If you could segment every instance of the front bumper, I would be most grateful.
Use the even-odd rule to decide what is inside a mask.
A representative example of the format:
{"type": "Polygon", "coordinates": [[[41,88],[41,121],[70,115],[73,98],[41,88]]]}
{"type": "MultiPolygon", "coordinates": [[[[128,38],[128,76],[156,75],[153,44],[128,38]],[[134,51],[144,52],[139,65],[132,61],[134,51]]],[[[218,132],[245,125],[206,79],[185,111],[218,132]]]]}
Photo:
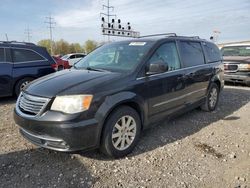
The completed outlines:
{"type": "Polygon", "coordinates": [[[20,131],[23,136],[28,140],[34,144],[42,147],[59,151],[64,151],[68,152],[73,151],[84,150],[98,147],[99,139],[99,127],[98,122],[94,119],[85,120],[77,122],[63,121],[46,121],[33,118],[25,117],[21,116],[15,109],[14,114],[14,119],[16,123],[20,126],[20,131]]]}
{"type": "Polygon", "coordinates": [[[250,83],[250,73],[246,73],[242,74],[238,73],[225,73],[224,76],[224,80],[228,82],[233,82],[242,83],[246,83],[244,84],[250,83]]]}

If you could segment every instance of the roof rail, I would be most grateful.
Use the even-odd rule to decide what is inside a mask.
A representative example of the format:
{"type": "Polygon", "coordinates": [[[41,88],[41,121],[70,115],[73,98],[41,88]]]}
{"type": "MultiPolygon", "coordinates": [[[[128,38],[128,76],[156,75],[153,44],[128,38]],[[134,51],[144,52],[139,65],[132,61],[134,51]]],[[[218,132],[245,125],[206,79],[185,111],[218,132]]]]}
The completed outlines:
{"type": "Polygon", "coordinates": [[[156,34],[141,36],[137,38],[141,38],[152,37],[159,36],[164,36],[168,37],[172,36],[173,37],[177,36],[176,33],[162,33],[160,34],[156,34]]]}
{"type": "Polygon", "coordinates": [[[200,39],[200,37],[198,36],[177,36],[183,38],[187,38],[200,39]]]}
{"type": "Polygon", "coordinates": [[[34,43],[26,42],[10,41],[0,41],[0,43],[7,44],[17,44],[30,45],[36,45],[34,43]]]}
{"type": "Polygon", "coordinates": [[[200,39],[200,37],[198,36],[180,36],[175,33],[163,33],[159,34],[155,34],[142,36],[138,37],[139,38],[154,37],[158,36],[173,37],[189,38],[196,39],[200,39]]]}

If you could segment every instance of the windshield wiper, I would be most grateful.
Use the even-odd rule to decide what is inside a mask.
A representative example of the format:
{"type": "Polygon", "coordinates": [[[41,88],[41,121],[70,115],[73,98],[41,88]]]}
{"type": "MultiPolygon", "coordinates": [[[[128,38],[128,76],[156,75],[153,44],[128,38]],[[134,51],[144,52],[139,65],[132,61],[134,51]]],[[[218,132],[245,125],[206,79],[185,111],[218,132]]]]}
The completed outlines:
{"type": "Polygon", "coordinates": [[[88,67],[84,68],[84,69],[92,71],[96,71],[103,72],[107,72],[107,70],[96,68],[91,67],[88,67]]]}

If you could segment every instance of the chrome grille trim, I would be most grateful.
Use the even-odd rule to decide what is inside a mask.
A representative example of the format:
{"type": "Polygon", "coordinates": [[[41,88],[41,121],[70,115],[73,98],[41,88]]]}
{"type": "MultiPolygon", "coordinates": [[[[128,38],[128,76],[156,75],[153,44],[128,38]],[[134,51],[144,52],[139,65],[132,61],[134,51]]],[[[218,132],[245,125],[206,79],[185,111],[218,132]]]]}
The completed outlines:
{"type": "Polygon", "coordinates": [[[46,107],[48,103],[50,100],[49,98],[39,97],[27,94],[27,93],[22,92],[19,96],[16,105],[16,109],[18,112],[19,113],[25,116],[32,117],[38,116],[41,115],[41,114],[46,107]]]}
{"type": "Polygon", "coordinates": [[[224,62],[224,71],[227,72],[237,72],[238,70],[238,63],[228,62],[224,62]]]}

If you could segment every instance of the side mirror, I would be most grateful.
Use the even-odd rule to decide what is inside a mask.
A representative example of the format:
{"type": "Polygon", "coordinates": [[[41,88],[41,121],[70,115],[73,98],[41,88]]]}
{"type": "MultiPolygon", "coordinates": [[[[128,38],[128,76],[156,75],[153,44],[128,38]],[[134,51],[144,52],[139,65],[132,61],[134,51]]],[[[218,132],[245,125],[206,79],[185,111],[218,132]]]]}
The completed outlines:
{"type": "Polygon", "coordinates": [[[148,70],[146,73],[146,75],[150,75],[155,74],[163,73],[168,71],[168,67],[167,63],[165,63],[162,61],[158,61],[156,62],[150,63],[148,70]]]}

